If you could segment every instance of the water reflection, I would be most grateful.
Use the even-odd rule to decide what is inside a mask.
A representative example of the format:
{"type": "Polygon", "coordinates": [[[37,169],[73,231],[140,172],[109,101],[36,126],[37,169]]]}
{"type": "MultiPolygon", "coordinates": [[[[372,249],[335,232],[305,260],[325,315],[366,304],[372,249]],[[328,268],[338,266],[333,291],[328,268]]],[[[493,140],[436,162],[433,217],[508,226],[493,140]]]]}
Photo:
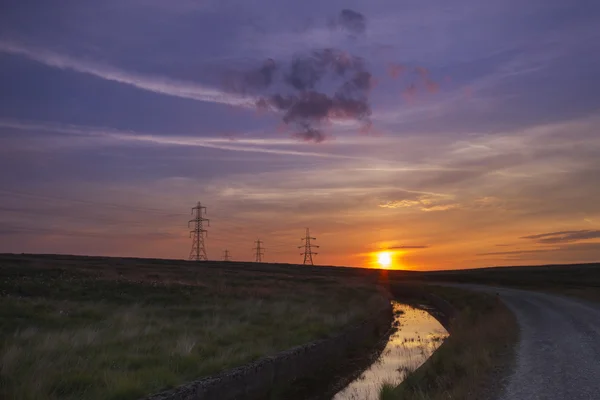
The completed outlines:
{"type": "Polygon", "coordinates": [[[447,336],[447,332],[439,322],[426,312],[401,303],[393,302],[394,318],[393,324],[397,330],[391,334],[386,346],[377,361],[373,364],[354,381],[341,391],[336,394],[333,400],[378,400],[380,387],[387,382],[395,384],[399,384],[407,374],[419,367],[439,346],[447,336]]]}

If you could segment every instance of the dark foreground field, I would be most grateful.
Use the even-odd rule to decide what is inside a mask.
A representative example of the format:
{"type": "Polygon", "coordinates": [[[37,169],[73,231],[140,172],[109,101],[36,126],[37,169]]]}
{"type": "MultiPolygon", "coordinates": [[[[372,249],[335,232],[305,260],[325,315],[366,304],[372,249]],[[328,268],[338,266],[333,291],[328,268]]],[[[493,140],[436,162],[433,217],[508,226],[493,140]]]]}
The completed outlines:
{"type": "Polygon", "coordinates": [[[365,317],[388,300],[375,284],[376,275],[366,272],[267,264],[217,263],[61,256],[0,256],[0,399],[132,399],[249,362],[264,356],[329,335],[365,317]]]}
{"type": "Polygon", "coordinates": [[[454,290],[435,288],[421,283],[450,282],[513,286],[552,291],[600,300],[600,265],[495,268],[461,271],[417,272],[272,264],[209,262],[198,263],[177,260],[31,255],[0,255],[0,399],[134,399],[243,364],[316,339],[329,336],[366,317],[389,301],[389,290],[398,283],[421,287],[450,301],[460,312],[449,340],[424,368],[420,369],[397,389],[388,388],[388,395],[415,398],[444,398],[444,393],[470,393],[489,378],[489,374],[477,372],[491,369],[490,361],[514,339],[514,318],[502,306],[454,290]]]}

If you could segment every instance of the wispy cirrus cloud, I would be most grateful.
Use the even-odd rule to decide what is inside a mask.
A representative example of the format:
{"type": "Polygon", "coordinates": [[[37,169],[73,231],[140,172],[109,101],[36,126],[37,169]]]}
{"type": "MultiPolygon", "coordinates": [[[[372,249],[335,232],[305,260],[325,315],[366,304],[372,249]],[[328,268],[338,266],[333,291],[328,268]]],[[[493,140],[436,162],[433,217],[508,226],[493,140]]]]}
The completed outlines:
{"type": "MultiPolygon", "coordinates": [[[[547,258],[548,263],[553,263],[560,262],[561,260],[560,256],[576,252],[589,252],[592,254],[597,254],[597,251],[600,250],[600,243],[596,242],[580,242],[578,243],[572,243],[556,244],[556,246],[532,249],[515,250],[498,252],[490,252],[475,254],[478,256],[514,256],[518,258],[520,256],[534,256],[538,254],[552,253],[551,258],[547,258]]],[[[568,258],[563,261],[567,261],[570,259],[568,258]]],[[[593,261],[593,259],[587,261],[593,261]]]]}
{"type": "Polygon", "coordinates": [[[205,102],[209,102],[244,107],[253,108],[255,100],[223,91],[217,88],[202,85],[195,82],[177,80],[162,76],[142,74],[127,71],[107,65],[80,59],[45,49],[29,46],[0,39],[0,52],[14,55],[18,55],[54,68],[66,69],[95,76],[102,79],[132,86],[144,90],[165,95],[205,102]]]}
{"type": "Polygon", "coordinates": [[[379,204],[379,207],[384,208],[396,209],[401,208],[413,208],[425,212],[445,211],[455,209],[492,209],[490,208],[501,209],[505,203],[500,199],[492,196],[487,196],[476,198],[472,200],[459,202],[455,200],[453,196],[440,194],[423,194],[414,199],[404,199],[387,201],[379,204]]]}
{"type": "Polygon", "coordinates": [[[388,201],[380,204],[379,207],[384,208],[392,208],[390,209],[399,208],[408,208],[422,204],[417,200],[398,200],[396,201],[388,201]]]}
{"type": "Polygon", "coordinates": [[[447,210],[459,208],[461,205],[453,200],[452,196],[444,195],[437,195],[423,194],[414,199],[409,199],[393,200],[380,203],[378,207],[394,209],[403,208],[407,208],[409,209],[414,208],[424,212],[446,211],[447,210]]]}
{"type": "Polygon", "coordinates": [[[431,247],[427,245],[402,245],[400,246],[395,246],[389,247],[386,249],[393,250],[400,250],[419,249],[425,249],[431,247]]]}
{"type": "Polygon", "coordinates": [[[420,211],[428,212],[441,211],[445,211],[460,208],[460,204],[456,203],[452,203],[450,204],[440,205],[426,206],[422,207],[420,211]]]}
{"type": "Polygon", "coordinates": [[[530,254],[543,253],[560,250],[561,249],[555,248],[551,249],[543,249],[523,250],[519,250],[499,252],[493,252],[481,253],[475,254],[478,256],[487,256],[510,255],[523,255],[530,254]]]}
{"type": "Polygon", "coordinates": [[[600,238],[600,230],[575,230],[573,231],[562,231],[538,234],[521,237],[523,239],[530,239],[542,244],[551,244],[568,243],[583,240],[596,239],[600,238]]]}
{"type": "Polygon", "coordinates": [[[43,131],[63,133],[93,138],[100,138],[131,142],[150,143],[160,145],[169,145],[211,148],[239,152],[249,152],[296,156],[341,159],[362,159],[363,157],[349,155],[309,151],[302,151],[286,149],[280,146],[288,146],[303,145],[299,142],[291,139],[232,139],[221,137],[166,136],[144,132],[136,132],[129,130],[124,131],[111,128],[91,127],[50,123],[37,123],[0,120],[0,127],[30,131],[43,131]],[[267,146],[278,146],[276,147],[265,147],[267,146]]]}
{"type": "MultiPolygon", "coordinates": [[[[478,253],[477,256],[518,256],[542,253],[592,249],[596,249],[600,244],[597,242],[585,242],[587,240],[600,238],[600,230],[573,230],[569,231],[564,231],[550,232],[524,236],[519,239],[529,239],[540,245],[549,245],[546,247],[531,249],[521,249],[505,251],[478,253]]],[[[507,244],[498,244],[495,246],[506,247],[512,246],[507,244]]]]}

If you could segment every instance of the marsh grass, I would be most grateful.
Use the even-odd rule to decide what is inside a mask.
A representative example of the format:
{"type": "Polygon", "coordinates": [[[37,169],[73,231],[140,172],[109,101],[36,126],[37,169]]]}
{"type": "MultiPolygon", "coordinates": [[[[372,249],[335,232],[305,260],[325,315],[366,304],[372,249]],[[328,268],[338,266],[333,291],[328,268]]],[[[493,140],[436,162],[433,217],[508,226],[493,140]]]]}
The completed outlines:
{"type": "Polygon", "coordinates": [[[415,400],[467,399],[479,398],[483,390],[492,391],[500,390],[497,380],[501,367],[512,362],[514,348],[518,339],[518,327],[513,314],[495,296],[453,288],[428,286],[427,290],[447,300],[459,311],[450,328],[450,335],[428,360],[425,364],[406,376],[405,380],[398,386],[387,384],[381,387],[379,399],[386,400],[402,399],[415,400]]]}
{"type": "Polygon", "coordinates": [[[295,275],[290,272],[244,270],[244,265],[236,265],[238,271],[224,270],[210,266],[191,268],[189,263],[170,265],[143,265],[139,260],[114,267],[110,262],[98,263],[97,259],[63,262],[53,259],[36,259],[31,263],[14,263],[0,259],[0,397],[7,400],[62,399],[134,399],[258,359],[264,356],[332,334],[345,326],[369,315],[372,310],[388,301],[372,284],[365,284],[356,279],[332,278],[311,275],[300,270],[295,275]]]}

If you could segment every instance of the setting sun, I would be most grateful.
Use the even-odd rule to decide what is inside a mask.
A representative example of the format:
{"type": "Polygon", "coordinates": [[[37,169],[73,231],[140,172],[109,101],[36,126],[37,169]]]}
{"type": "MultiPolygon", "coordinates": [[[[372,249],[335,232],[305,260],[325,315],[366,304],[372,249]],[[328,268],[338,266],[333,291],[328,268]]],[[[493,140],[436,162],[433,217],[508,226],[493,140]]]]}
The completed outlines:
{"type": "Polygon", "coordinates": [[[388,252],[382,252],[378,254],[378,262],[382,268],[389,268],[392,262],[391,254],[388,252]]]}

